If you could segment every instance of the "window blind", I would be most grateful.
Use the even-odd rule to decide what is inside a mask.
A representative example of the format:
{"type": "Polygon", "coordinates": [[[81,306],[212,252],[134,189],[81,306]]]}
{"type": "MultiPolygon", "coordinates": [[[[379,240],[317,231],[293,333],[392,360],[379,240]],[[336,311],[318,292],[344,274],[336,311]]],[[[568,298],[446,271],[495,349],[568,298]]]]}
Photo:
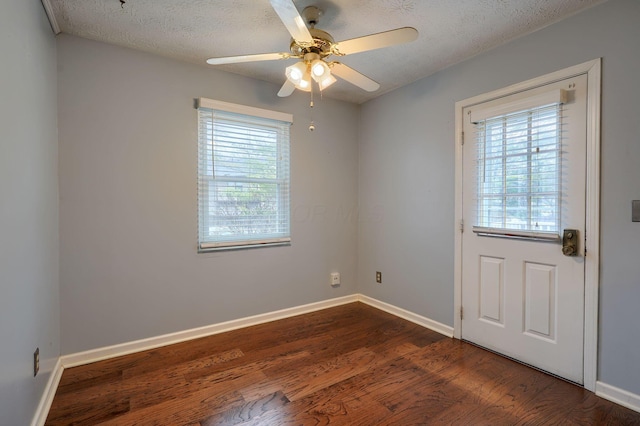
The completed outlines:
{"type": "Polygon", "coordinates": [[[559,238],[562,200],[562,121],[567,118],[562,116],[563,96],[547,96],[538,97],[538,102],[548,102],[544,105],[529,106],[525,109],[513,110],[524,105],[498,106],[492,111],[500,115],[484,112],[476,114],[475,133],[477,152],[476,172],[477,184],[476,217],[474,232],[489,235],[504,235],[528,238],[555,239],[559,238]]]}
{"type": "Polygon", "coordinates": [[[289,243],[290,237],[290,123],[289,115],[257,109],[243,106],[201,100],[198,109],[198,160],[199,249],[203,251],[224,248],[256,246],[289,243]],[[225,110],[207,107],[202,105],[218,107],[233,106],[225,110]],[[259,115],[246,114],[245,111],[259,115]]]}

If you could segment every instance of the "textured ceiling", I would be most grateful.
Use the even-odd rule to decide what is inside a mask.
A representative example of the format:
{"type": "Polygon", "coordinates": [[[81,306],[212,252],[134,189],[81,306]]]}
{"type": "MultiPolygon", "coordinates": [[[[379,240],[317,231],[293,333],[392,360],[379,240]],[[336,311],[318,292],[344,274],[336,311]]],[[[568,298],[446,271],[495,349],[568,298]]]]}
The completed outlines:
{"type": "MultiPolygon", "coordinates": [[[[357,103],[361,103],[522,35],[536,30],[604,0],[294,0],[300,13],[306,6],[315,5],[324,12],[317,27],[328,32],[338,41],[406,26],[416,27],[420,34],[417,40],[407,44],[346,56],[339,60],[380,83],[381,89],[370,94],[341,80],[325,91],[324,96],[357,103]]],[[[122,7],[120,0],[48,0],[62,32],[109,43],[133,48],[207,66],[204,61],[210,57],[288,51],[290,36],[267,0],[126,0],[122,7]]],[[[284,68],[295,60],[285,60],[216,66],[218,69],[280,84],[284,82],[284,68]]]]}

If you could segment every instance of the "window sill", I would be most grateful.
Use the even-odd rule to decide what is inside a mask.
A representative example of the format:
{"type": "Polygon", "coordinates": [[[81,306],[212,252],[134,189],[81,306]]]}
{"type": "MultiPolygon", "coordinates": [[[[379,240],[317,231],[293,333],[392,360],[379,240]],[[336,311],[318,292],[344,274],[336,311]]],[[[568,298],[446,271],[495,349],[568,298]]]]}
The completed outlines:
{"type": "Polygon", "coordinates": [[[198,249],[198,254],[225,251],[245,250],[265,247],[284,246],[291,246],[291,240],[287,240],[285,241],[272,241],[243,243],[239,242],[232,245],[223,245],[201,244],[198,249]]]}
{"type": "Polygon", "coordinates": [[[553,242],[560,242],[561,238],[557,233],[551,232],[546,232],[524,231],[508,229],[493,228],[474,226],[472,231],[479,236],[503,238],[520,239],[553,242]]]}

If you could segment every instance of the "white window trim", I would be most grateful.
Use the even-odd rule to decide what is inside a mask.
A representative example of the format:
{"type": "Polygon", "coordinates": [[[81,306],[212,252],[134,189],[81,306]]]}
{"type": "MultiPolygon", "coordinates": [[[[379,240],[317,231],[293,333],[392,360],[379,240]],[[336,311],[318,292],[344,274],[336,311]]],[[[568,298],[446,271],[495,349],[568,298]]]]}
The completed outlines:
{"type": "Polygon", "coordinates": [[[462,182],[462,145],[464,140],[463,131],[463,109],[475,105],[580,75],[587,75],[587,157],[586,226],[585,245],[588,249],[585,258],[585,311],[584,334],[584,370],[583,377],[585,389],[595,392],[597,377],[598,325],[599,282],[600,212],[600,110],[601,88],[601,58],[593,60],[501,89],[456,102],[455,107],[455,222],[454,271],[454,337],[460,339],[462,321],[459,314],[462,306],[462,182]]]}
{"type": "MultiPolygon", "coordinates": [[[[242,105],[205,98],[196,98],[196,110],[203,108],[222,111],[251,116],[293,124],[293,114],[242,105]]],[[[200,241],[200,229],[198,229],[198,253],[206,253],[223,250],[234,250],[245,249],[269,246],[275,246],[290,245],[291,241],[290,228],[291,217],[289,212],[289,235],[285,237],[279,237],[255,239],[236,240],[230,241],[204,242],[200,241]]],[[[198,201],[198,228],[200,228],[200,221],[204,219],[200,217],[200,201],[198,201]]],[[[198,182],[200,179],[200,154],[198,154],[198,182]]],[[[200,150],[200,140],[198,140],[198,153],[200,150]]],[[[289,172],[289,187],[290,185],[290,170],[289,172]]]]}
{"type": "Polygon", "coordinates": [[[481,109],[473,110],[470,117],[471,122],[475,124],[481,121],[494,117],[503,115],[515,111],[526,110],[553,104],[562,104],[567,102],[567,91],[560,89],[555,89],[532,96],[524,98],[518,98],[510,102],[498,102],[498,105],[493,106],[489,105],[481,109]]]}
{"type": "Polygon", "coordinates": [[[258,117],[286,122],[293,123],[293,116],[292,114],[264,109],[221,101],[204,98],[198,98],[197,108],[205,108],[217,110],[222,110],[235,113],[254,116],[258,117]]]}

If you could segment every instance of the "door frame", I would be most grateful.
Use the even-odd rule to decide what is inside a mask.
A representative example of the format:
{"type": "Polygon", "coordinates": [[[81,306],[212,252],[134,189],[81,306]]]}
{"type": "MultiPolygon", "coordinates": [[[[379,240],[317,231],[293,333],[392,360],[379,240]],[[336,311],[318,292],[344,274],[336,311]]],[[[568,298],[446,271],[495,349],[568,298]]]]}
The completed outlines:
{"type": "Polygon", "coordinates": [[[601,58],[593,60],[500,89],[459,101],[455,103],[455,232],[454,259],[454,338],[461,339],[462,335],[461,309],[462,305],[462,234],[464,227],[469,228],[471,224],[463,224],[462,194],[463,172],[462,162],[463,128],[463,109],[467,107],[583,74],[587,74],[587,115],[586,178],[585,277],[584,343],[583,352],[584,363],[583,380],[585,389],[595,392],[597,375],[598,323],[600,236],[600,136],[601,58]]]}

